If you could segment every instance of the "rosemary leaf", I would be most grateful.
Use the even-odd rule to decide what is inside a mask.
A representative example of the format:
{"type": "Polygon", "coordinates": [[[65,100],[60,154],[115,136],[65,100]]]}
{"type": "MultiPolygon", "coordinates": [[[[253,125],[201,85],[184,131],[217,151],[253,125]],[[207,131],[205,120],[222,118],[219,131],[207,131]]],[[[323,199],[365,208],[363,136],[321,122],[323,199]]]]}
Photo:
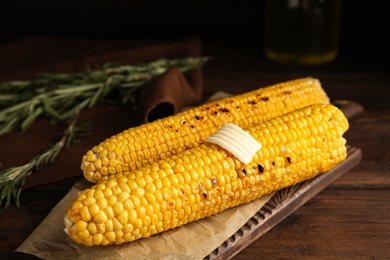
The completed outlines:
{"type": "Polygon", "coordinates": [[[25,178],[30,171],[32,166],[30,163],[25,165],[17,167],[10,168],[4,171],[0,172],[0,205],[5,206],[3,207],[8,207],[12,200],[16,206],[19,206],[20,204],[19,198],[21,193],[22,188],[25,182],[25,178]]]}
{"type": "Polygon", "coordinates": [[[42,101],[43,108],[45,112],[54,118],[59,120],[62,121],[62,117],[60,113],[59,113],[54,109],[50,103],[50,100],[46,99],[48,98],[43,98],[42,101]]]}
{"type": "Polygon", "coordinates": [[[21,130],[24,131],[41,115],[44,111],[41,107],[36,108],[38,109],[31,109],[31,112],[26,115],[24,120],[22,124],[21,125],[21,130]]]}
{"type": "MultiPolygon", "coordinates": [[[[11,117],[8,121],[3,120],[6,122],[0,126],[0,135],[10,132],[17,127],[18,123],[18,119],[15,115],[15,117],[11,117]]],[[[2,121],[0,117],[0,122],[2,121]]]]}

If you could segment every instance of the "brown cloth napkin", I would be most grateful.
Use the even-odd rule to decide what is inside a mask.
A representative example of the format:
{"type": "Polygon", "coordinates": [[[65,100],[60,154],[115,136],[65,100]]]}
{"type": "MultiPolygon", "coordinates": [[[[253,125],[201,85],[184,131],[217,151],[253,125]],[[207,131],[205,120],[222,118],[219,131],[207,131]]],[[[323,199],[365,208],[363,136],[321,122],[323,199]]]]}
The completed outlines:
{"type": "MultiPolygon", "coordinates": [[[[0,81],[21,80],[28,80],[42,73],[69,72],[82,71],[89,67],[93,68],[108,62],[145,62],[152,61],[162,58],[170,58],[201,57],[201,40],[195,36],[177,39],[157,40],[153,39],[141,40],[113,40],[76,38],[46,37],[35,36],[17,40],[0,45],[0,81]]],[[[41,185],[81,175],[80,165],[82,156],[85,152],[105,139],[130,127],[176,113],[185,107],[198,104],[201,100],[203,88],[202,67],[183,74],[177,68],[172,68],[159,77],[146,84],[140,92],[136,111],[125,107],[104,104],[92,109],[83,111],[79,119],[79,125],[85,122],[92,122],[93,126],[90,136],[62,151],[53,163],[27,179],[25,188],[41,185]]],[[[51,125],[46,119],[39,119],[24,133],[15,132],[0,136],[0,161],[4,168],[22,165],[26,163],[36,155],[44,152],[50,144],[57,142],[60,138],[59,134],[66,128],[62,125],[51,125]]]]}

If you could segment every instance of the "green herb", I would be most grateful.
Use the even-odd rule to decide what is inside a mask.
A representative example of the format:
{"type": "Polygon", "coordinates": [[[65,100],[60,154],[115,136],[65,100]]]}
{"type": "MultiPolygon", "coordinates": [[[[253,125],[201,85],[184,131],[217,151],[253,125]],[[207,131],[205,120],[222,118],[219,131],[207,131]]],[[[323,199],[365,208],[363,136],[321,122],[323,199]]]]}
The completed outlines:
{"type": "Polygon", "coordinates": [[[62,138],[43,153],[36,156],[27,163],[21,166],[13,167],[0,172],[0,196],[1,206],[8,207],[12,201],[18,206],[20,206],[19,198],[27,176],[32,173],[38,171],[47,165],[53,162],[61,150],[65,147],[67,147],[71,144],[80,140],[80,138],[87,134],[88,125],[81,127],[75,127],[76,117],[70,124],[63,134],[62,138]]]}
{"type": "Polygon", "coordinates": [[[75,73],[63,73],[43,74],[29,81],[13,81],[0,83],[0,132],[0,136],[12,131],[24,131],[39,117],[46,117],[52,119],[54,123],[58,122],[67,123],[68,127],[60,141],[49,148],[45,153],[38,155],[25,165],[10,168],[0,171],[0,205],[7,207],[13,201],[18,207],[20,204],[19,199],[26,176],[41,169],[54,160],[60,151],[84,135],[83,128],[75,126],[77,115],[84,109],[93,107],[102,102],[108,102],[118,104],[131,104],[135,109],[137,90],[143,85],[172,67],[176,67],[184,73],[204,65],[211,58],[207,57],[200,58],[166,59],[160,59],[149,63],[131,64],[105,64],[102,68],[75,73]]]}
{"type": "Polygon", "coordinates": [[[102,101],[135,105],[135,92],[144,84],[172,67],[176,67],[183,72],[189,71],[205,64],[209,59],[207,56],[200,58],[189,58],[169,60],[170,59],[162,59],[148,63],[132,65],[124,65],[106,64],[101,69],[91,70],[87,70],[83,72],[73,73],[42,74],[41,76],[30,81],[15,81],[0,83],[0,108],[5,107],[0,113],[0,136],[14,130],[26,130],[39,116],[49,116],[60,121],[64,121],[71,120],[75,110],[93,107],[102,101]]]}

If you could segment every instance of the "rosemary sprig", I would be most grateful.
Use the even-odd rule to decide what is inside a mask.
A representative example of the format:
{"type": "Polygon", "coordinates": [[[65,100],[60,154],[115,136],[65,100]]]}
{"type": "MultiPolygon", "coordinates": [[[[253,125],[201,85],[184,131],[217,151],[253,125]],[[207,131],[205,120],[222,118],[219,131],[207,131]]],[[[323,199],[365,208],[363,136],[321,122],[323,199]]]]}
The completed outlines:
{"type": "MultiPolygon", "coordinates": [[[[76,127],[76,117],[75,117],[64,132],[60,140],[43,153],[36,156],[26,164],[19,166],[6,169],[0,172],[0,205],[7,207],[10,205],[11,201],[15,203],[16,206],[20,207],[20,202],[19,198],[27,176],[43,168],[53,162],[63,148],[67,147],[71,144],[80,140],[80,138],[87,134],[87,125],[83,127],[76,127]]],[[[78,114],[79,110],[75,113],[78,114]]]]}
{"type": "Polygon", "coordinates": [[[19,198],[27,176],[43,168],[54,161],[60,151],[81,138],[85,133],[85,127],[76,127],[76,118],[83,109],[91,108],[102,102],[109,102],[119,104],[131,104],[135,109],[136,92],[140,87],[155,77],[162,74],[171,67],[176,67],[183,73],[204,65],[210,58],[205,56],[200,58],[166,59],[162,59],[147,63],[133,64],[105,64],[102,68],[75,73],[65,73],[43,74],[30,81],[13,81],[0,83],[0,131],[0,135],[16,130],[24,131],[39,117],[49,117],[55,122],[63,122],[69,125],[60,140],[43,153],[36,156],[24,165],[10,168],[0,171],[0,205],[7,207],[13,202],[20,207],[19,198]]]}
{"type": "Polygon", "coordinates": [[[69,73],[43,74],[36,78],[30,81],[15,81],[0,83],[0,107],[4,108],[0,111],[0,135],[16,130],[25,131],[38,117],[45,116],[49,116],[61,121],[71,120],[73,114],[75,110],[80,108],[80,103],[83,103],[84,108],[91,108],[103,101],[109,101],[124,104],[126,103],[135,106],[135,92],[144,84],[172,67],[176,67],[183,72],[192,70],[205,64],[209,60],[209,56],[199,58],[167,59],[162,59],[147,63],[143,63],[134,65],[126,65],[105,64],[102,68],[75,73],[69,73]]]}

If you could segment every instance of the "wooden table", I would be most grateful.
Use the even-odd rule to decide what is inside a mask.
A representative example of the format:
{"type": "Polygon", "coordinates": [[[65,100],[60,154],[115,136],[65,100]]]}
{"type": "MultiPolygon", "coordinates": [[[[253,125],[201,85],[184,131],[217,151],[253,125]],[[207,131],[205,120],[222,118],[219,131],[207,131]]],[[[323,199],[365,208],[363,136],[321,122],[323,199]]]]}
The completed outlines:
{"type": "MultiPolygon", "coordinates": [[[[384,259],[390,257],[390,84],[388,67],[379,59],[361,59],[354,57],[341,55],[334,63],[320,67],[296,67],[279,65],[266,60],[261,53],[261,47],[255,43],[228,43],[219,41],[212,41],[203,43],[203,54],[212,56],[213,60],[203,69],[205,98],[219,90],[237,94],[263,86],[304,76],[312,76],[321,80],[324,88],[332,100],[343,99],[357,102],[363,106],[365,111],[350,121],[350,128],[346,135],[349,144],[362,150],[363,155],[360,164],[337,180],[262,236],[254,241],[236,255],[232,259],[317,259],[325,258],[338,259],[384,259]]],[[[72,178],[63,181],[22,191],[20,208],[12,205],[5,209],[0,209],[0,259],[35,259],[32,257],[12,252],[24,241],[79,178],[72,178]]]]}
{"type": "Polygon", "coordinates": [[[365,111],[350,122],[350,128],[346,134],[349,145],[362,149],[363,156],[360,164],[340,178],[275,227],[237,254],[233,259],[255,259],[257,255],[263,259],[319,259],[323,258],[338,259],[385,259],[390,257],[390,152],[387,148],[390,144],[390,70],[379,62],[366,62],[357,58],[340,57],[336,62],[325,67],[313,68],[293,68],[270,63],[260,58],[258,53],[250,49],[244,50],[238,46],[229,48],[214,48],[222,53],[216,53],[215,63],[205,70],[206,85],[212,89],[223,86],[227,91],[237,91],[238,86],[266,85],[279,80],[286,80],[297,77],[309,75],[319,78],[332,100],[341,99],[356,101],[364,107],[365,111]]]}

